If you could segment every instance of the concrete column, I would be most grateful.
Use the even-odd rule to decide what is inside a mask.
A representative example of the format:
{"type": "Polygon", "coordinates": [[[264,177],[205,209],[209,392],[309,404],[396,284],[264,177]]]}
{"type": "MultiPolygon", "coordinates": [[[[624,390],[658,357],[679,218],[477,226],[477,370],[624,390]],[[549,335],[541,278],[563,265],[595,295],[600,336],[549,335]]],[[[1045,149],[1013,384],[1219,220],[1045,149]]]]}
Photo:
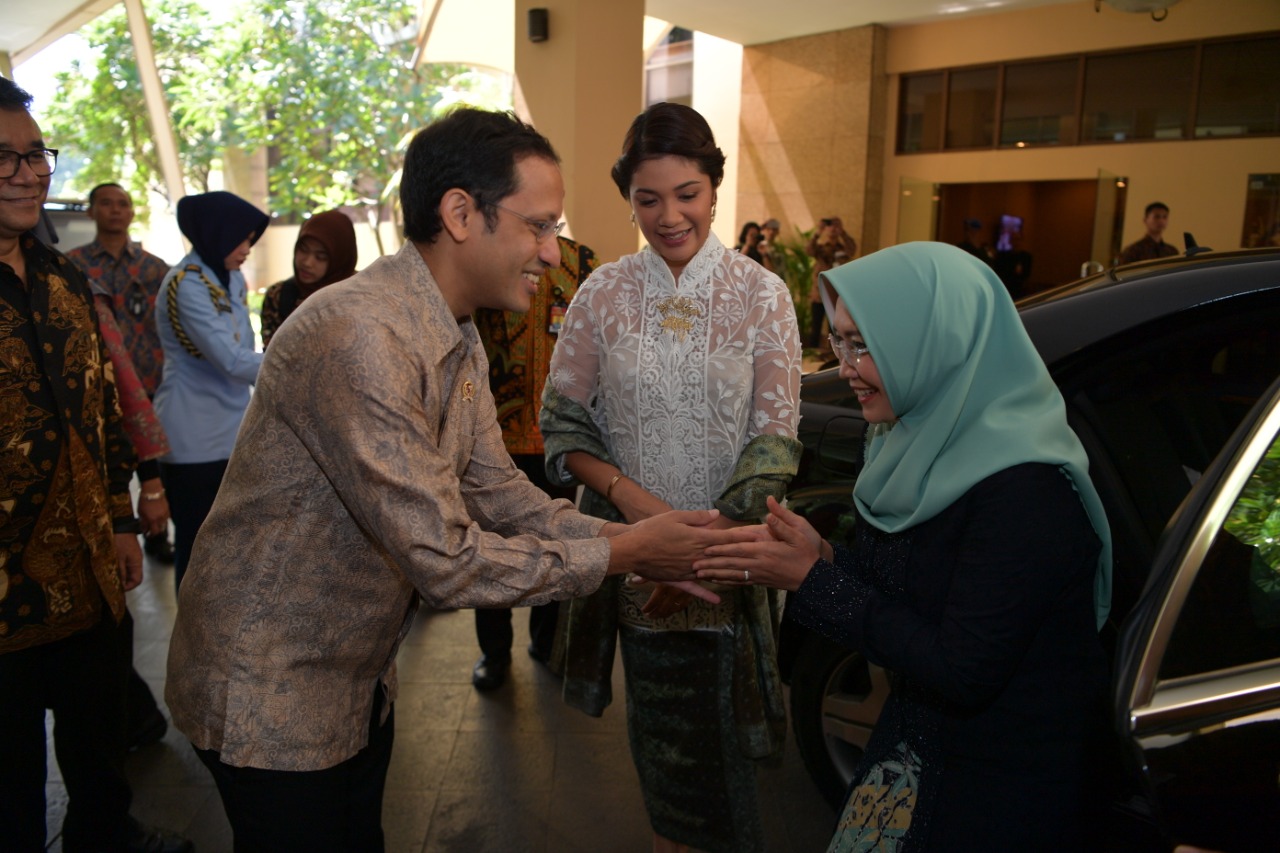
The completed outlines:
{"type": "Polygon", "coordinates": [[[0,75],[12,81],[13,77],[13,68],[10,54],[6,51],[0,51],[0,75]]]}
{"type": "Polygon", "coordinates": [[[636,251],[637,235],[629,220],[629,209],[610,177],[610,170],[619,155],[627,126],[643,108],[643,50],[644,0],[515,0],[516,111],[551,140],[560,155],[566,186],[565,214],[573,237],[591,247],[603,262],[636,251]],[[546,8],[549,16],[549,39],[539,43],[529,41],[527,23],[529,8],[546,8]]]}
{"type": "Polygon", "coordinates": [[[152,134],[157,150],[171,208],[186,194],[180,161],[178,157],[176,140],[170,119],[170,112],[157,69],[150,28],[141,0],[124,0],[138,70],[148,112],[152,134]]]}
{"type": "Polygon", "coordinates": [[[725,176],[718,190],[717,216],[712,228],[723,244],[732,248],[737,240],[740,224],[748,218],[738,216],[738,184],[742,63],[743,49],[741,45],[699,32],[694,32],[694,54],[692,105],[710,124],[718,146],[726,156],[725,176]]]}

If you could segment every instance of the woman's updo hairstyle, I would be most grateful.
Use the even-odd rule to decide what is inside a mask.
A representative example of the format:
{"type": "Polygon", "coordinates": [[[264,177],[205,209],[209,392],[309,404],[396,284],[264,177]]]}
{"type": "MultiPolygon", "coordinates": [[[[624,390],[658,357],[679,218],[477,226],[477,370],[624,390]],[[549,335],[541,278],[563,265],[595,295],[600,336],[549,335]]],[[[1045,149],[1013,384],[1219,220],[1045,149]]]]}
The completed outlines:
{"type": "Polygon", "coordinates": [[[680,157],[695,162],[701,171],[710,178],[714,190],[723,180],[725,156],[716,144],[710,126],[700,114],[690,107],[675,103],[661,102],[651,106],[634,119],[625,137],[622,154],[611,170],[611,175],[624,199],[628,199],[634,173],[644,161],[670,156],[680,157]]]}

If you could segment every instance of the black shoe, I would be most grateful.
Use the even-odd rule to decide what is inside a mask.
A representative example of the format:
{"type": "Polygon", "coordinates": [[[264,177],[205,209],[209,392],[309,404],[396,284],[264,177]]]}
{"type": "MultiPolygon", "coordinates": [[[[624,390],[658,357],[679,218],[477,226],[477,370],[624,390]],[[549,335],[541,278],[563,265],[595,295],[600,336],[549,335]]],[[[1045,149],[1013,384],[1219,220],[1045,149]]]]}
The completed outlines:
{"type": "Polygon", "coordinates": [[[531,643],[527,648],[528,655],[535,661],[545,666],[549,665],[551,654],[551,650],[543,650],[531,643]]]}
{"type": "Polygon", "coordinates": [[[472,684],[478,691],[488,691],[496,689],[505,683],[511,664],[510,658],[498,658],[486,655],[482,656],[473,669],[472,684]]]}
{"type": "Polygon", "coordinates": [[[136,819],[130,817],[128,833],[125,849],[128,853],[194,853],[195,847],[189,839],[139,823],[136,819]]]}
{"type": "Polygon", "coordinates": [[[131,727],[127,742],[127,751],[132,752],[158,741],[167,733],[168,723],[160,709],[155,708],[153,712],[135,726],[131,727]]]}
{"type": "Polygon", "coordinates": [[[169,541],[166,534],[161,534],[144,538],[144,550],[146,554],[156,561],[165,564],[174,564],[175,557],[172,545],[169,541]]]}

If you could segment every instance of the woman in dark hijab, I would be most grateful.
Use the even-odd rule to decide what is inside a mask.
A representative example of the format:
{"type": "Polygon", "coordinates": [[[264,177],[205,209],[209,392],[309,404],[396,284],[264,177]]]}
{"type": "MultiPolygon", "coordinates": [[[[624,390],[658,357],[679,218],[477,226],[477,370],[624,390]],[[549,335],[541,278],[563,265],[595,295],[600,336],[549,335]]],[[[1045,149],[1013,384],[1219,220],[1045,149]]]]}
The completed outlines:
{"type": "Polygon", "coordinates": [[[340,211],[335,210],[317,214],[308,219],[301,227],[294,250],[294,276],[271,285],[265,294],[261,317],[261,332],[265,348],[280,325],[304,299],[321,288],[354,275],[357,261],[357,243],[353,225],[349,217],[340,211]]]}
{"type": "Polygon", "coordinates": [[[161,458],[161,477],[168,495],[175,529],[175,582],[180,585],[196,534],[215,498],[263,356],[256,349],[247,306],[245,280],[239,269],[268,225],[269,217],[244,200],[228,192],[214,192],[182,198],[177,205],[178,225],[194,249],[167,274],[156,300],[157,327],[164,352],[163,377],[153,403],[171,443],[171,453],[161,458]]]}

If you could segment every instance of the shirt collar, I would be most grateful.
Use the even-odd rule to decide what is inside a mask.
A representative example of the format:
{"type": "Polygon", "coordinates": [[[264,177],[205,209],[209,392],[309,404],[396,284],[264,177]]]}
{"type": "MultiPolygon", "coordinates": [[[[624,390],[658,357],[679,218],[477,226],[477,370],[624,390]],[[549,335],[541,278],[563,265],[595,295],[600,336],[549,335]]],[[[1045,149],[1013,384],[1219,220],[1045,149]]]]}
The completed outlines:
{"type": "MultiPolygon", "coordinates": [[[[142,252],[140,244],[130,238],[126,242],[122,253],[122,257],[126,257],[132,260],[136,260],[142,252]]],[[[105,255],[113,257],[107,248],[96,238],[88,245],[88,254],[92,257],[98,257],[105,255]]]]}
{"type": "Polygon", "coordinates": [[[410,241],[403,245],[397,255],[396,261],[405,265],[409,274],[412,290],[422,294],[427,303],[422,319],[427,331],[426,343],[434,351],[430,354],[436,364],[442,363],[461,346],[470,351],[481,344],[474,324],[469,317],[460,322],[456,320],[428,266],[415,244],[410,241]]]}

